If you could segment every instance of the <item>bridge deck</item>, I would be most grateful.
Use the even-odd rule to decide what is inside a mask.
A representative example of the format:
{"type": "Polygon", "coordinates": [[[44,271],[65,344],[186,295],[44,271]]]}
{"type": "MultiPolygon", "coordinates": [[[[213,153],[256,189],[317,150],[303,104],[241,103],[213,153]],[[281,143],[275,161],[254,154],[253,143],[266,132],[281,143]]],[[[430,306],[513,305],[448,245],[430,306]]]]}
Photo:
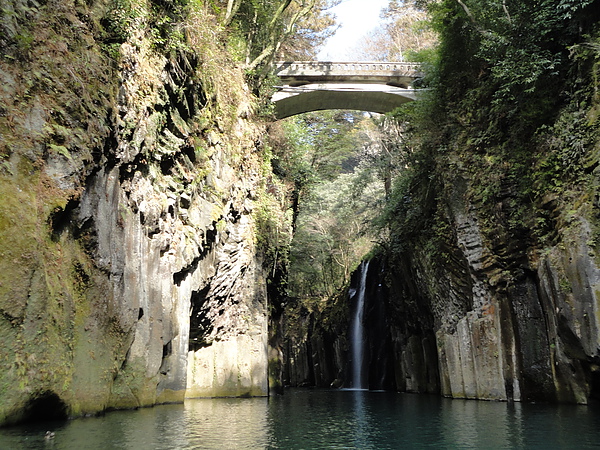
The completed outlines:
{"type": "Polygon", "coordinates": [[[408,87],[415,79],[423,76],[420,64],[408,62],[332,62],[310,61],[277,62],[275,69],[276,75],[281,79],[283,83],[292,86],[297,86],[310,83],[320,82],[353,83],[386,84],[395,86],[408,87]]]}

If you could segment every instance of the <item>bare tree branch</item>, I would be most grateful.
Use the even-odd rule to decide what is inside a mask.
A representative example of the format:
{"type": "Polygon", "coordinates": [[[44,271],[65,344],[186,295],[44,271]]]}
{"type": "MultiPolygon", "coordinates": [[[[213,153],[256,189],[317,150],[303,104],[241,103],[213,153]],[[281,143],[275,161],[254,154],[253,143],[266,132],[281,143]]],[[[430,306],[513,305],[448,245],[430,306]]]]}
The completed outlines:
{"type": "Polygon", "coordinates": [[[240,6],[241,6],[242,0],[228,0],[227,4],[226,13],[224,20],[224,25],[226,26],[230,24],[233,18],[237,12],[240,6]]]}
{"type": "Polygon", "coordinates": [[[503,9],[507,17],[509,23],[512,24],[512,20],[507,7],[506,4],[506,0],[503,0],[502,7],[503,5],[503,9]]]}
{"type": "MultiPolygon", "coordinates": [[[[456,2],[460,5],[467,15],[477,31],[482,34],[482,35],[487,36],[491,35],[490,31],[484,29],[479,25],[471,11],[465,3],[461,0],[456,0],[456,2]]],[[[508,12],[505,8],[505,11],[508,15],[508,12]]]]}
{"type": "Polygon", "coordinates": [[[277,23],[277,22],[281,16],[290,5],[292,0],[285,0],[281,2],[281,3],[271,21],[269,24],[270,29],[274,28],[277,23]]]}
{"type": "Polygon", "coordinates": [[[473,23],[476,23],[475,19],[473,15],[467,5],[461,0],[456,0],[457,2],[463,9],[469,18],[473,23]]]}
{"type": "Polygon", "coordinates": [[[311,13],[312,10],[316,3],[316,0],[310,0],[303,4],[300,8],[288,21],[283,32],[278,34],[275,26],[277,21],[288,8],[290,5],[292,0],[284,0],[278,9],[274,18],[271,22],[269,27],[271,30],[271,37],[270,42],[256,58],[248,64],[246,65],[246,69],[254,69],[265,60],[272,59],[285,39],[293,34],[295,26],[301,18],[311,13]]]}

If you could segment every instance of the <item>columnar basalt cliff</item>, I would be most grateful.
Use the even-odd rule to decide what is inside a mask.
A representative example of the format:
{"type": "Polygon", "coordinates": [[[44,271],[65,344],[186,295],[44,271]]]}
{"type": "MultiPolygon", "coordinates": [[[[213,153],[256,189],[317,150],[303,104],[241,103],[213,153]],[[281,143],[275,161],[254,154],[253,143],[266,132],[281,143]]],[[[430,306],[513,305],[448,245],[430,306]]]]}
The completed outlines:
{"type": "MultiPolygon", "coordinates": [[[[457,398],[585,403],[598,396],[599,329],[598,266],[598,140],[597,51],[588,51],[598,39],[594,24],[598,17],[592,1],[571,5],[569,13],[554,18],[551,27],[546,19],[528,21],[533,6],[526,2],[513,9],[513,20],[508,29],[496,15],[484,24],[491,34],[482,34],[462,7],[446,1],[443,23],[439,22],[442,42],[439,89],[429,111],[433,119],[423,126],[418,159],[390,223],[395,227],[389,248],[382,252],[388,268],[387,283],[411,294],[403,298],[391,291],[391,304],[421,303],[433,319],[425,328],[436,338],[441,394],[457,398]],[[533,62],[540,70],[534,77],[515,82],[521,66],[498,72],[489,67],[508,67],[519,52],[535,55],[544,52],[556,60],[556,68],[533,62]],[[511,51],[487,53],[488,39],[507,38],[511,51]],[[554,44],[532,51],[528,45],[538,41],[535,34],[555,36],[554,44]],[[513,37],[527,28],[532,36],[526,43],[513,37]],[[469,33],[458,32],[457,24],[467,25],[469,33]],[[478,98],[474,109],[471,94],[478,98]]],[[[422,321],[422,315],[411,313],[405,321],[422,321]]]]}
{"type": "MultiPolygon", "coordinates": [[[[438,366],[442,394],[449,397],[494,400],[586,402],[598,395],[598,282],[598,265],[594,258],[595,250],[590,246],[591,232],[589,224],[583,216],[572,217],[575,222],[562,231],[554,246],[540,250],[529,245],[526,236],[513,245],[501,238],[502,228],[498,227],[494,233],[496,240],[490,243],[489,234],[481,232],[475,207],[468,202],[465,178],[452,178],[452,194],[448,210],[455,240],[446,257],[449,264],[440,265],[432,262],[430,253],[417,247],[402,256],[403,264],[389,263],[397,269],[385,277],[392,286],[390,302],[403,310],[419,303],[426,314],[408,310],[399,323],[418,323],[426,325],[427,334],[437,342],[437,352],[421,352],[424,334],[404,329],[397,332],[395,359],[401,367],[407,365],[407,352],[413,353],[411,340],[420,339],[419,358],[438,366]],[[433,320],[424,324],[422,318],[430,315],[433,320]]],[[[409,384],[425,378],[401,369],[395,373],[399,390],[430,391],[422,387],[414,389],[409,384]]],[[[558,217],[567,213],[552,209],[558,217]]]]}
{"type": "Polygon", "coordinates": [[[0,424],[30,419],[83,415],[113,408],[128,408],[182,400],[186,396],[267,395],[267,306],[265,277],[256,245],[254,206],[261,193],[262,159],[257,146],[262,129],[251,120],[254,104],[241,73],[218,47],[218,28],[208,13],[190,11],[175,34],[162,39],[151,9],[170,5],[140,1],[136,11],[126,13],[109,2],[39,2],[16,0],[4,4],[0,32],[0,137],[0,324],[2,367],[0,378],[0,424]],[[194,44],[195,50],[168,40],[178,38],[194,44]]]}

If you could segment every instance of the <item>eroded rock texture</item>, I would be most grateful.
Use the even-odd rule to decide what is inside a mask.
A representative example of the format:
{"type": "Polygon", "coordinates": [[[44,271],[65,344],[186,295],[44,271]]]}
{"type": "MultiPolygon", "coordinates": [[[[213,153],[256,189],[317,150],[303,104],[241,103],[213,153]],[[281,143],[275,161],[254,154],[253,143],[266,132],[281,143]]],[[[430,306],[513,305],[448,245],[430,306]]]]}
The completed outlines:
{"type": "Polygon", "coordinates": [[[562,401],[586,403],[595,393],[595,365],[598,349],[595,339],[598,327],[595,316],[596,302],[597,269],[586,243],[589,236],[582,221],[576,240],[550,249],[538,258],[534,249],[526,249],[527,239],[511,244],[512,248],[504,256],[483,239],[476,213],[468,203],[464,194],[464,180],[455,179],[457,188],[449,208],[454,226],[456,243],[451,270],[435,271],[428,269],[426,261],[413,256],[408,264],[420,268],[412,277],[402,274],[404,285],[415,285],[421,291],[426,284],[433,295],[428,302],[435,319],[431,329],[436,335],[442,394],[460,398],[562,401]]]}
{"type": "MultiPolygon", "coordinates": [[[[498,239],[492,242],[479,225],[478,210],[467,200],[468,181],[462,177],[453,177],[447,212],[453,230],[442,262],[433,260],[429,252],[416,246],[394,259],[379,257],[371,261],[367,278],[365,314],[365,355],[369,388],[424,393],[438,393],[448,397],[491,400],[587,403],[598,396],[599,366],[598,266],[594,256],[591,227],[584,217],[578,215],[567,228],[560,230],[556,245],[539,251],[525,235],[515,242],[504,241],[502,227],[498,226],[498,239]]],[[[349,387],[351,378],[350,331],[355,300],[354,295],[358,276],[355,272],[348,296],[336,300],[336,306],[319,312],[307,312],[288,321],[305,325],[289,331],[287,379],[288,384],[349,387]]]]}
{"type": "MultiPolygon", "coordinates": [[[[94,413],[109,408],[127,408],[183,400],[184,396],[267,395],[267,315],[265,279],[254,244],[256,231],[253,212],[258,187],[260,161],[256,145],[261,131],[248,119],[253,109],[240,72],[213,49],[205,61],[202,51],[162,50],[150,38],[148,6],[140,3],[121,44],[107,30],[118,12],[109,2],[39,2],[16,0],[3,3],[1,30],[0,147],[0,336],[0,424],[33,418],[94,413]],[[215,80],[210,64],[219,65],[222,79],[215,80]],[[116,60],[108,56],[117,50],[116,60]]],[[[215,33],[206,42],[215,45],[215,33]]]]}
{"type": "MultiPolygon", "coordinates": [[[[379,281],[390,285],[384,304],[392,311],[387,324],[393,335],[396,389],[414,392],[439,392],[448,397],[473,399],[586,403],[598,395],[598,279],[598,266],[593,254],[591,227],[583,215],[576,214],[568,225],[558,226],[555,244],[540,251],[527,233],[508,238],[501,211],[504,201],[498,205],[499,215],[493,232],[480,226],[481,213],[469,198],[469,181],[459,170],[448,176],[447,214],[452,231],[442,261],[433,261],[429,252],[416,246],[403,254],[400,260],[388,261],[379,281]]],[[[566,211],[553,211],[558,219],[566,211]]]]}

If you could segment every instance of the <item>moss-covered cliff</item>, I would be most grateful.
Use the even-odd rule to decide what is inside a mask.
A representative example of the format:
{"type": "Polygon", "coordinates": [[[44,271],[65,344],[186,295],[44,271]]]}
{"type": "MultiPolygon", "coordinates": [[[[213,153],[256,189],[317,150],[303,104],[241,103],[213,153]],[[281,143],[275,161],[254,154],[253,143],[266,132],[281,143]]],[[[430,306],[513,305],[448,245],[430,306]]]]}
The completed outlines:
{"type": "MultiPolygon", "coordinates": [[[[435,333],[442,394],[454,397],[585,402],[598,394],[598,266],[596,258],[598,137],[597,108],[597,54],[594,48],[596,25],[592,4],[546,5],[540,9],[529,2],[507,6],[510,16],[492,5],[476,4],[466,10],[455,2],[443,2],[434,8],[442,39],[436,95],[424,109],[431,117],[420,122],[418,160],[403,181],[387,220],[393,230],[389,250],[384,253],[392,286],[397,286],[390,302],[410,303],[414,297],[406,292],[417,292],[434,318],[427,331],[435,333]],[[493,43],[505,42],[505,48],[490,48],[493,43]]],[[[399,340],[407,346],[412,334],[403,332],[399,340]]]]}
{"type": "MultiPolygon", "coordinates": [[[[498,2],[444,0],[428,3],[441,42],[430,67],[429,90],[419,101],[396,114],[403,124],[407,166],[397,178],[381,222],[389,238],[384,240],[372,265],[380,269],[368,277],[373,301],[385,305],[387,334],[382,337],[381,345],[392,345],[395,389],[417,392],[438,392],[449,397],[464,398],[586,403],[600,394],[600,268],[598,255],[599,169],[600,155],[598,77],[598,1],[498,2]]],[[[348,331],[343,325],[336,328],[340,334],[348,331]]],[[[371,364],[384,363],[372,357],[371,364]]]]}
{"type": "Polygon", "coordinates": [[[258,215],[281,207],[264,188],[265,172],[270,167],[260,147],[262,129],[253,115],[257,105],[245,83],[243,74],[226,52],[227,35],[203,2],[165,1],[51,1],[16,0],[3,2],[0,20],[0,290],[0,425],[25,419],[83,415],[111,408],[127,408],[183,400],[184,395],[267,395],[267,295],[261,255],[267,247],[257,239],[257,228],[265,221],[258,215]]]}

